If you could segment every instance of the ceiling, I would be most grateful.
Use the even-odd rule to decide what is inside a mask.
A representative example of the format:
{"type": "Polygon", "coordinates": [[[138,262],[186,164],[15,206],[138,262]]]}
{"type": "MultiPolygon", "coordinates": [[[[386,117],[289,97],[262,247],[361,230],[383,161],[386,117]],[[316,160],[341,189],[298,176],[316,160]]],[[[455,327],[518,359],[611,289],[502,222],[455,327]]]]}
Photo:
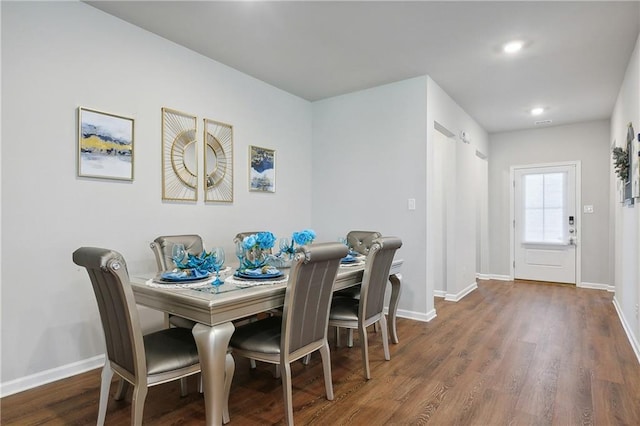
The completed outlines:
{"type": "Polygon", "coordinates": [[[490,133],[538,127],[534,121],[552,120],[552,125],[609,118],[640,30],[640,1],[564,2],[411,1],[332,2],[210,1],[85,1],[90,5],[295,95],[313,101],[427,74],[490,133]],[[525,46],[518,54],[509,56],[502,52],[502,44],[514,39],[524,40],[525,46]],[[528,111],[535,106],[545,107],[545,113],[533,118],[528,111]]]}

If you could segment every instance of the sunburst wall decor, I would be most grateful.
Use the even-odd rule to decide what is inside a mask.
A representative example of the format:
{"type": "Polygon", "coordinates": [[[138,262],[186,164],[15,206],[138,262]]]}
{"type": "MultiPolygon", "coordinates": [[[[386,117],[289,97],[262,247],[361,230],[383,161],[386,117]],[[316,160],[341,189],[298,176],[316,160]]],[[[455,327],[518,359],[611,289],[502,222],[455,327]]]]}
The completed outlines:
{"type": "Polygon", "coordinates": [[[196,126],[196,117],[168,108],[162,108],[162,163],[163,183],[162,200],[197,201],[198,183],[198,172],[196,126]]]}
{"type": "Polygon", "coordinates": [[[204,181],[205,201],[222,202],[233,202],[233,129],[231,125],[204,118],[204,167],[205,171],[204,176],[204,181]]]}

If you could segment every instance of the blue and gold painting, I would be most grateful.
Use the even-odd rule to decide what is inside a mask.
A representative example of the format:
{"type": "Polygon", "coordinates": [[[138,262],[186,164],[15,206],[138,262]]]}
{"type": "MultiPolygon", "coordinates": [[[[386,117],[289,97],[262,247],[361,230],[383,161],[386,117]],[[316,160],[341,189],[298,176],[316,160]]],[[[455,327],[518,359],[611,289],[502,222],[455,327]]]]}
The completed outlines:
{"type": "Polygon", "coordinates": [[[128,180],[133,180],[133,131],[134,123],[132,119],[89,109],[79,108],[79,137],[78,176],[128,180]]]}

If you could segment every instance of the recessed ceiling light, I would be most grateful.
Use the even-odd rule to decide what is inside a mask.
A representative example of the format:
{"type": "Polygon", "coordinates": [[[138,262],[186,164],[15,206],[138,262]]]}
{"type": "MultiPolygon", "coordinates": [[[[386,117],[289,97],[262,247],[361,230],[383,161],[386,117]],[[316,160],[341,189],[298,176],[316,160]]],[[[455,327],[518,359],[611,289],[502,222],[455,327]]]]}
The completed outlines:
{"type": "Polygon", "coordinates": [[[503,46],[503,51],[506,53],[512,54],[517,52],[522,49],[523,45],[523,41],[513,41],[508,43],[503,46]]]}
{"type": "Polygon", "coordinates": [[[536,107],[531,109],[530,113],[535,116],[540,115],[546,110],[542,107],[536,107]]]}

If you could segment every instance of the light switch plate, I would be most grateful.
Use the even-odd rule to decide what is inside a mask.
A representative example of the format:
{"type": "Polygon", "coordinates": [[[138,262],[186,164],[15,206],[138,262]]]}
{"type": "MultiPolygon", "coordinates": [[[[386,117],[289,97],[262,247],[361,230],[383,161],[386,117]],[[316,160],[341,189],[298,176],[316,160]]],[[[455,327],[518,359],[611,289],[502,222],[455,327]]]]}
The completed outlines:
{"type": "Polygon", "coordinates": [[[408,200],[408,210],[415,210],[416,208],[416,200],[412,198],[411,198],[409,199],[408,200]]]}

